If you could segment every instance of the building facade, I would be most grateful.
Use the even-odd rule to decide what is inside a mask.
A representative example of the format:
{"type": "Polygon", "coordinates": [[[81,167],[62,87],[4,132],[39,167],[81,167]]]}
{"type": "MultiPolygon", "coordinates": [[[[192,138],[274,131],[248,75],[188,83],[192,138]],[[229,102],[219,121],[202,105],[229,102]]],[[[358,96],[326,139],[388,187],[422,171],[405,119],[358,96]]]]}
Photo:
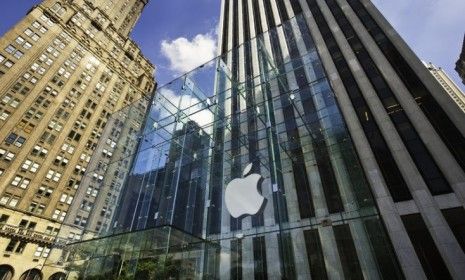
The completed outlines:
{"type": "MultiPolygon", "coordinates": [[[[464,116],[462,112],[431,77],[420,61],[371,2],[367,0],[243,1],[226,0],[223,4],[221,48],[224,54],[263,32],[278,25],[278,34],[271,36],[267,48],[271,58],[277,61],[296,58],[292,65],[302,63],[298,59],[312,43],[320,58],[322,69],[330,83],[341,117],[346,125],[370,188],[404,276],[410,279],[421,277],[444,279],[448,278],[459,279],[463,276],[465,259],[464,250],[463,222],[458,222],[465,211],[463,207],[465,155],[464,142],[464,116]],[[279,32],[279,25],[297,16],[297,22],[279,32]],[[298,21],[299,13],[305,18],[304,24],[298,21]]],[[[347,190],[338,178],[340,167],[333,163],[325,168],[335,171],[319,169],[322,191],[318,190],[309,169],[298,175],[298,165],[292,168],[293,177],[284,182],[289,219],[301,220],[346,211],[347,190]],[[296,200],[289,199],[291,192],[296,192],[296,200]]],[[[253,46],[250,52],[246,51],[231,55],[225,60],[239,81],[246,81],[246,77],[257,75],[253,59],[253,46]]],[[[366,273],[375,262],[370,262],[357,236],[361,236],[349,221],[346,235],[355,245],[354,257],[359,259],[359,267],[366,278],[374,278],[366,273]]],[[[293,71],[292,75],[286,74],[283,83],[302,91],[316,80],[311,72],[293,71]]],[[[351,279],[344,268],[347,255],[342,249],[332,252],[322,251],[327,273],[337,273],[336,266],[328,265],[330,260],[338,259],[342,265],[341,275],[351,279]]],[[[219,222],[216,232],[231,231],[254,226],[254,221],[241,220],[224,223],[229,217],[223,213],[216,218],[219,222]]],[[[304,115],[318,111],[321,100],[314,96],[313,101],[302,102],[304,115]]],[[[316,231],[324,250],[324,235],[332,229],[321,226],[316,231]]],[[[282,115],[275,109],[276,116],[289,120],[296,116],[296,110],[286,111],[282,115]]],[[[231,112],[247,107],[247,102],[232,102],[231,112]]],[[[288,138],[303,138],[290,132],[296,125],[289,121],[286,133],[288,138]]],[[[315,153],[316,165],[323,168],[325,155],[315,153]]],[[[231,274],[233,278],[248,273],[243,270],[231,274]]],[[[239,250],[246,251],[247,243],[242,239],[239,250]]],[[[310,274],[319,268],[309,261],[310,274]]],[[[332,230],[337,244],[338,228],[334,225],[332,230]]],[[[302,260],[301,256],[297,257],[298,251],[294,247],[294,260],[302,260]]],[[[304,242],[293,239],[293,243],[310,244],[309,239],[304,242]]],[[[303,152],[296,149],[295,157],[300,157],[303,152]]],[[[246,266],[246,257],[242,255],[242,265],[246,266]]],[[[275,247],[267,241],[266,249],[275,247]]],[[[326,157],[334,158],[328,149],[326,157]]],[[[303,260],[300,275],[305,271],[303,260]]],[[[386,279],[381,270],[378,275],[386,279]]]]}
{"type": "Polygon", "coordinates": [[[143,129],[131,132],[139,141],[108,236],[71,245],[69,261],[70,279],[90,277],[121,279],[155,279],[162,277],[206,279],[462,279],[465,274],[464,198],[465,192],[465,125],[463,112],[369,0],[223,0],[220,31],[220,57],[158,89],[148,104],[143,129]]]}
{"type": "Polygon", "coordinates": [[[0,240],[2,255],[0,259],[0,279],[63,279],[59,267],[43,267],[46,259],[61,259],[61,249],[67,242],[79,240],[84,232],[97,233],[105,226],[104,218],[111,209],[111,200],[106,201],[100,197],[117,196],[117,191],[100,188],[99,182],[104,179],[99,176],[85,186],[81,182],[92,156],[97,163],[107,161],[116,153],[113,142],[122,141],[117,134],[104,134],[104,128],[114,112],[132,103],[153,90],[155,84],[153,79],[154,67],[141,53],[137,45],[128,37],[148,1],[144,0],[126,0],[122,1],[104,0],[88,1],[80,0],[66,1],[46,0],[30,10],[27,15],[0,39],[0,133],[2,137],[0,145],[0,240]],[[105,215],[90,222],[88,216],[103,211],[105,215]],[[102,147],[96,147],[102,137],[106,138],[102,147]]]}
{"type": "Polygon", "coordinates": [[[465,85],[465,35],[463,44],[462,51],[458,60],[456,64],[456,70],[461,78],[462,78],[462,81],[465,85]]]}
{"type": "Polygon", "coordinates": [[[434,77],[441,85],[444,89],[454,101],[461,110],[465,112],[465,94],[451,78],[447,74],[441,67],[437,67],[431,63],[424,63],[427,68],[434,77]]]}

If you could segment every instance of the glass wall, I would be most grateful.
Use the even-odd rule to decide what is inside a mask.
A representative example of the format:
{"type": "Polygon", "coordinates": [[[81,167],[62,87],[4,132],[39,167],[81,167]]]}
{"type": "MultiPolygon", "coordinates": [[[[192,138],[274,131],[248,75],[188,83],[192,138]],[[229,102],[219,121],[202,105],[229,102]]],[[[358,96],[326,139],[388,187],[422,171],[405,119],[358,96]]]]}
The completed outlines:
{"type": "Polygon", "coordinates": [[[64,264],[67,268],[67,279],[90,279],[94,280],[101,279],[135,279],[139,280],[160,279],[168,279],[217,278],[215,270],[211,271],[211,275],[203,271],[204,264],[211,267],[216,267],[218,247],[215,243],[207,242],[174,228],[166,226],[114,235],[108,237],[81,242],[67,247],[68,261],[64,264]],[[208,265],[204,262],[214,262],[208,265]]]}
{"type": "MultiPolygon", "coordinates": [[[[116,275],[125,279],[160,279],[155,277],[144,278],[136,271],[142,267],[167,267],[189,260],[187,272],[178,278],[235,279],[295,279],[299,277],[303,279],[403,279],[401,273],[340,110],[303,16],[299,15],[185,75],[158,89],[150,99],[143,99],[147,105],[143,128],[126,130],[124,138],[137,142],[137,148],[130,148],[109,163],[98,166],[98,171],[106,178],[124,178],[121,192],[107,232],[101,234],[100,239],[73,244],[61,260],[69,263],[72,277],[116,275]],[[173,231],[182,234],[183,245],[171,251],[170,239],[173,231]],[[131,168],[114,170],[131,162],[131,168]],[[165,244],[159,246],[158,235],[165,244]]],[[[119,112],[125,116],[134,111],[140,120],[140,102],[119,112]]],[[[98,172],[87,171],[89,181],[98,172]]],[[[124,151],[125,143],[118,143],[124,151]]]]}

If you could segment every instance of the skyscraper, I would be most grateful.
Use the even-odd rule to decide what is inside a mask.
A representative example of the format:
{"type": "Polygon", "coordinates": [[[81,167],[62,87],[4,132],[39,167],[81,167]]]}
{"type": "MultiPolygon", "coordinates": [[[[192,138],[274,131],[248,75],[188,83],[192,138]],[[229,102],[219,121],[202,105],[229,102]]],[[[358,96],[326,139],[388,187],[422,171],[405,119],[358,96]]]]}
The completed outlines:
{"type": "Polygon", "coordinates": [[[462,51],[458,60],[456,64],[456,70],[461,78],[462,78],[462,81],[465,85],[465,35],[463,44],[462,51]]]}
{"type": "MultiPolygon", "coordinates": [[[[405,276],[411,278],[421,276],[458,279],[463,276],[465,265],[465,237],[461,231],[465,225],[459,218],[465,214],[463,197],[465,142],[465,119],[462,112],[431,77],[420,61],[369,0],[243,1],[225,0],[223,4],[223,12],[221,48],[224,54],[263,32],[303,13],[304,21],[289,25],[269,39],[268,51],[275,61],[286,61],[290,56],[294,65],[300,64],[299,55],[306,47],[314,45],[321,60],[322,70],[330,82],[340,114],[348,128],[366,177],[400,265],[405,276]]],[[[346,193],[343,184],[337,180],[338,165],[328,165],[326,158],[332,158],[331,149],[315,153],[323,193],[318,191],[309,174],[307,178],[304,173],[296,176],[300,167],[293,165],[294,183],[284,184],[297,193],[297,201],[290,200],[286,189],[288,208],[293,202],[298,205],[299,211],[289,211],[289,219],[305,219],[319,216],[318,211],[312,211],[321,200],[325,200],[329,213],[343,212],[346,193]]],[[[249,77],[256,69],[252,59],[253,52],[244,47],[245,51],[227,58],[227,63],[239,80],[249,77]]],[[[311,74],[299,71],[286,75],[283,82],[302,90],[315,81],[311,74]]],[[[311,114],[318,114],[319,99],[314,96],[313,101],[302,102],[302,106],[311,114]]],[[[353,227],[347,230],[348,245],[358,235],[353,227]]],[[[296,137],[292,129],[296,125],[289,121],[286,137],[296,137]]],[[[291,121],[295,112],[283,110],[284,118],[291,121]]],[[[343,267],[348,264],[341,249],[338,255],[343,267]]],[[[317,228],[320,238],[329,229],[322,226],[317,228]]],[[[363,254],[357,250],[360,265],[367,264],[367,260],[360,259],[363,254]]],[[[232,220],[231,229],[239,229],[241,225],[232,220]]],[[[310,260],[310,272],[317,270],[310,260]]],[[[334,254],[323,256],[326,263],[334,254]]],[[[332,227],[337,240],[338,228],[332,227]]],[[[295,149],[296,157],[303,152],[295,149]]],[[[244,106],[238,102],[232,106],[244,106]]]]}
{"type": "Polygon", "coordinates": [[[52,268],[45,268],[39,272],[46,258],[59,257],[61,248],[67,241],[79,239],[83,229],[99,232],[98,219],[91,226],[87,223],[88,217],[93,210],[99,212],[110,207],[109,202],[94,203],[100,196],[107,196],[107,190],[100,190],[98,181],[94,183],[91,190],[83,190],[89,194],[76,197],[80,190],[81,179],[93,154],[98,162],[107,160],[113,153],[113,142],[118,141],[118,136],[102,135],[103,129],[112,113],[142,97],[154,88],[154,67],[141,53],[138,46],[128,37],[148,0],[128,0],[64,1],[47,0],[32,8],[27,15],[0,39],[0,133],[2,137],[0,145],[0,240],[2,255],[0,259],[0,279],[20,279],[61,279],[60,273],[51,278],[52,268]],[[108,136],[105,154],[94,155],[99,138],[108,136]],[[69,225],[68,235],[64,239],[56,237],[64,222],[69,225]],[[71,211],[70,206],[74,202],[80,210],[71,211]]]}
{"type": "Polygon", "coordinates": [[[427,68],[433,76],[440,84],[448,94],[461,109],[461,110],[465,112],[465,95],[463,92],[458,86],[448,75],[441,67],[437,67],[431,63],[424,63],[427,68]]]}
{"type": "Polygon", "coordinates": [[[165,273],[175,278],[246,279],[461,279],[465,273],[464,199],[465,167],[465,129],[464,114],[369,0],[223,0],[220,31],[220,57],[159,88],[148,106],[143,129],[133,132],[140,142],[124,187],[125,195],[118,208],[112,226],[119,234],[73,245],[69,266],[75,275],[137,279],[148,273],[147,267],[164,267],[152,273],[165,273]],[[202,223],[202,232],[195,226],[202,223]]]}

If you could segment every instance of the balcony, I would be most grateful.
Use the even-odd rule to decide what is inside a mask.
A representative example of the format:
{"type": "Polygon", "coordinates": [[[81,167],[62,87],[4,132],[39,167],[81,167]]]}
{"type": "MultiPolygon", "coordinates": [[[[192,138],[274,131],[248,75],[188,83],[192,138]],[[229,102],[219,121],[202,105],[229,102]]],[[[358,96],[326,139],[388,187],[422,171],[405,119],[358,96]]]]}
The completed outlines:
{"type": "Polygon", "coordinates": [[[0,224],[0,236],[8,238],[15,238],[27,242],[39,244],[44,245],[50,247],[62,247],[67,243],[63,240],[60,240],[55,236],[16,226],[5,224],[0,224]]]}

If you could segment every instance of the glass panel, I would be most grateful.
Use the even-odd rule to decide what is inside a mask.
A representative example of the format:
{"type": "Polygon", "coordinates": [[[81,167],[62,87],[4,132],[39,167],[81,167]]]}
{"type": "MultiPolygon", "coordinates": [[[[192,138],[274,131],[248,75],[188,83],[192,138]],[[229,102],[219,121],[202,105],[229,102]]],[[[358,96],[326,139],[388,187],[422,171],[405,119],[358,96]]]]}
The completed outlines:
{"type": "MultiPolygon", "coordinates": [[[[379,228],[377,238],[370,238],[372,228],[363,226],[364,219],[380,220],[373,198],[330,84],[327,79],[304,17],[299,15],[239,46],[208,63],[159,88],[152,94],[115,113],[110,119],[95,153],[112,156],[92,158],[81,183],[69,183],[85,195],[104,192],[110,194],[104,208],[92,213],[88,221],[90,228],[100,228],[95,232],[86,232],[82,241],[66,246],[63,256],[48,258],[49,265],[66,264],[73,280],[82,277],[105,277],[109,279],[158,279],[169,276],[177,278],[263,278],[271,277],[293,279],[300,274],[325,275],[326,264],[340,264],[326,270],[329,279],[344,273],[342,263],[359,264],[359,269],[371,279],[381,278],[375,242],[390,244],[384,230],[379,228]],[[348,250],[344,239],[349,231],[352,245],[348,250]],[[318,232],[324,232],[318,244],[318,232]],[[314,247],[318,249],[318,254],[309,250],[314,247]],[[100,225],[95,222],[92,215],[100,220],[100,225]]],[[[62,228],[57,240],[65,244],[71,230],[67,226],[62,228]]],[[[386,258],[394,258],[389,246],[385,246],[386,258]]],[[[393,278],[403,279],[400,273],[393,278]]]]}
{"type": "Polygon", "coordinates": [[[420,214],[414,214],[410,215],[402,216],[402,220],[419,259],[426,274],[429,279],[452,279],[448,270],[425,224],[420,214]]]}
{"type": "Polygon", "coordinates": [[[456,238],[463,251],[465,252],[465,219],[464,221],[465,213],[465,209],[462,207],[456,207],[458,208],[443,209],[442,212],[445,218],[456,238]]]}

